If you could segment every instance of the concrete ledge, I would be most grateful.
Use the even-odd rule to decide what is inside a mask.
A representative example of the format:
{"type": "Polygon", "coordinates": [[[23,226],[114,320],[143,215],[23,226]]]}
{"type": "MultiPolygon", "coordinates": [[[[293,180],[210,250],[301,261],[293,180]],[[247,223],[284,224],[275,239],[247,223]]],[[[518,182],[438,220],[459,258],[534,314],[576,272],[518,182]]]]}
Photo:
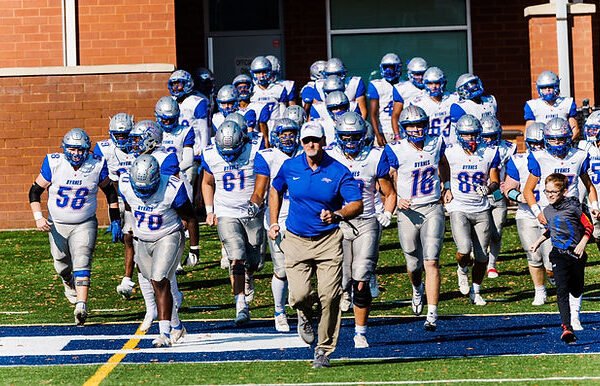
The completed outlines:
{"type": "MultiPolygon", "coordinates": [[[[556,16],[556,6],[553,2],[544,4],[527,7],[524,10],[524,16],[525,18],[533,16],[556,16]]],[[[593,14],[596,13],[596,5],[587,3],[580,3],[572,4],[572,3],[567,5],[567,11],[569,15],[593,14]]]]}
{"type": "Polygon", "coordinates": [[[77,75],[105,74],[126,73],[146,73],[171,72],[175,70],[174,64],[153,63],[151,64],[112,65],[78,66],[35,67],[0,68],[0,77],[13,77],[36,76],[54,76],[77,75]]]}

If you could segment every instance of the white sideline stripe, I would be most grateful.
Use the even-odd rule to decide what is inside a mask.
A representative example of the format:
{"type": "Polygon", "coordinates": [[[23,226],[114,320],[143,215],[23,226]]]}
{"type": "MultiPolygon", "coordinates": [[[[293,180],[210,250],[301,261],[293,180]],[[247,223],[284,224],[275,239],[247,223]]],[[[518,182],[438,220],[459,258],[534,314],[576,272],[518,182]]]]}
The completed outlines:
{"type": "MultiPolygon", "coordinates": [[[[475,383],[489,383],[512,382],[525,382],[548,381],[577,381],[600,380],[600,377],[586,376],[581,377],[555,377],[533,378],[509,378],[487,379],[461,379],[419,380],[397,381],[375,381],[353,382],[328,382],[310,383],[276,384],[260,384],[266,386],[282,385],[285,386],[299,385],[310,386],[356,385],[409,385],[413,384],[462,383],[468,382],[475,383]]],[[[249,386],[256,386],[259,384],[230,384],[222,386],[240,386],[244,385],[249,386]]]]}
{"type": "Polygon", "coordinates": [[[0,311],[0,314],[9,315],[23,314],[27,314],[32,313],[29,311],[0,311]]]}

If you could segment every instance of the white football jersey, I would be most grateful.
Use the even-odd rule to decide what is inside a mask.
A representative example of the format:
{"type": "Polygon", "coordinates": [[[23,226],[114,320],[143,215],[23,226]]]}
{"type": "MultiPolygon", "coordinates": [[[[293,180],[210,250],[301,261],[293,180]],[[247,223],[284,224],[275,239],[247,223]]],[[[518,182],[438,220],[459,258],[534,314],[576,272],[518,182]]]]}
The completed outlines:
{"type": "Polygon", "coordinates": [[[162,146],[166,151],[171,152],[176,154],[180,163],[183,158],[183,151],[184,147],[192,145],[192,148],[195,143],[195,133],[192,127],[180,125],[171,132],[163,131],[163,137],[162,146]]]}
{"type": "Polygon", "coordinates": [[[506,165],[511,156],[516,153],[517,147],[514,143],[504,140],[500,140],[498,146],[494,147],[498,150],[500,161],[500,163],[498,167],[499,171],[499,175],[500,181],[504,181],[506,173],[506,165]]]}
{"type": "MultiPolygon", "coordinates": [[[[515,154],[511,156],[506,166],[506,175],[519,182],[521,191],[522,191],[527,181],[529,174],[527,158],[529,154],[529,150],[528,152],[515,154]]],[[[515,216],[516,219],[535,219],[536,217],[531,210],[527,203],[519,203],[515,216]]],[[[534,192],[536,201],[539,201],[541,191],[544,189],[540,187],[540,182],[539,180],[534,192]]]]}
{"type": "Polygon", "coordinates": [[[109,178],[113,181],[118,181],[120,174],[127,172],[132,163],[135,158],[133,154],[123,152],[122,150],[115,146],[111,139],[98,142],[95,146],[94,153],[105,158],[109,172],[109,178]]]}
{"type": "Polygon", "coordinates": [[[414,85],[411,81],[401,81],[394,85],[393,98],[395,102],[400,102],[406,105],[410,104],[412,99],[424,94],[424,90],[420,89],[414,85]]]}
{"type": "Polygon", "coordinates": [[[487,196],[480,196],[476,191],[477,185],[486,185],[489,178],[489,171],[493,168],[498,168],[500,162],[500,158],[496,148],[491,148],[480,145],[473,154],[468,154],[459,144],[449,144],[445,152],[450,168],[450,173],[451,191],[454,199],[446,205],[446,210],[451,213],[456,211],[474,213],[481,212],[489,209],[490,205],[487,196]]]}
{"type": "Polygon", "coordinates": [[[260,141],[253,140],[245,145],[241,153],[236,160],[230,163],[224,160],[218,151],[215,145],[210,145],[203,151],[202,164],[204,170],[213,175],[215,181],[214,204],[214,212],[218,218],[223,217],[237,218],[248,217],[247,208],[254,189],[255,180],[254,165],[255,156],[260,147],[260,141]]]}
{"type": "Polygon", "coordinates": [[[451,109],[451,116],[452,122],[456,122],[462,116],[467,114],[475,116],[477,119],[481,120],[485,116],[496,116],[497,112],[497,103],[495,97],[492,95],[481,95],[481,103],[477,103],[469,99],[459,100],[452,104],[451,109]]]}
{"type": "Polygon", "coordinates": [[[135,237],[143,241],[153,242],[182,229],[183,227],[181,220],[176,210],[188,201],[188,195],[182,180],[174,176],[169,176],[161,175],[161,181],[157,192],[145,200],[140,199],[135,193],[132,188],[129,173],[122,174],[119,181],[120,193],[124,199],[129,204],[132,213],[135,218],[133,232],[135,237]]]}
{"type": "Polygon", "coordinates": [[[210,102],[206,97],[201,94],[192,94],[185,97],[185,99],[179,103],[180,111],[179,124],[185,126],[193,127],[194,135],[196,139],[193,146],[194,151],[194,155],[199,156],[203,148],[207,145],[210,138],[210,132],[211,128],[208,124],[208,119],[210,112],[210,102]]]}
{"type": "Polygon", "coordinates": [[[391,123],[391,119],[393,108],[393,85],[385,79],[375,79],[370,82],[368,93],[369,99],[378,99],[379,103],[378,119],[379,123],[380,132],[385,133],[383,134],[393,133],[391,123]]]}
{"type": "Polygon", "coordinates": [[[429,118],[429,134],[443,137],[446,143],[451,143],[456,142],[455,138],[456,134],[451,132],[450,106],[458,100],[458,96],[455,94],[447,94],[443,95],[442,100],[439,102],[431,97],[426,93],[424,93],[412,99],[409,104],[417,106],[423,109],[429,118]]]}
{"type": "MultiPolygon", "coordinates": [[[[315,119],[311,119],[312,121],[317,122],[321,124],[324,130],[326,141],[326,145],[331,145],[336,141],[335,132],[335,122],[333,118],[329,114],[325,108],[326,114],[320,118],[315,119]]],[[[313,107],[317,107],[314,104],[313,107]]]]}
{"type": "Polygon", "coordinates": [[[80,224],[96,215],[98,186],[109,174],[105,159],[95,154],[90,154],[76,172],[63,153],[51,153],[46,156],[43,163],[39,174],[52,184],[48,187],[48,202],[49,220],[60,223],[71,224],[80,224]]]}
{"type": "Polygon", "coordinates": [[[388,175],[390,167],[382,147],[365,148],[364,154],[360,154],[356,159],[347,158],[339,146],[335,145],[325,149],[330,156],[348,168],[356,181],[358,181],[362,193],[363,207],[363,212],[358,218],[368,218],[376,216],[376,207],[375,198],[377,191],[377,180],[388,175]]]}
{"type": "Polygon", "coordinates": [[[291,99],[296,97],[296,92],[295,81],[291,80],[280,80],[276,82],[280,84],[285,88],[286,92],[286,99],[289,101],[291,99]]]}
{"type": "Polygon", "coordinates": [[[390,167],[396,169],[397,173],[397,187],[398,198],[410,200],[412,204],[420,205],[438,202],[441,194],[439,172],[439,163],[445,151],[445,145],[443,139],[438,136],[426,136],[423,149],[419,150],[406,139],[402,139],[396,142],[387,144],[385,148],[390,167]]]}
{"type": "Polygon", "coordinates": [[[533,99],[526,102],[524,109],[524,117],[526,121],[531,120],[536,122],[547,123],[552,119],[558,117],[566,120],[570,117],[575,117],[577,113],[577,108],[574,100],[570,97],[559,97],[553,104],[549,104],[541,98],[533,99]]]}
{"type": "Polygon", "coordinates": [[[274,124],[274,121],[280,118],[286,105],[287,100],[287,96],[285,88],[282,84],[276,83],[271,83],[266,89],[256,86],[253,89],[253,93],[250,100],[258,105],[256,112],[258,118],[262,110],[263,106],[267,106],[270,117],[268,123],[270,130],[274,124]]]}
{"type": "MultiPolygon", "coordinates": [[[[528,168],[530,173],[540,178],[540,182],[541,186],[545,187],[545,179],[551,174],[556,173],[560,173],[568,177],[568,188],[566,196],[580,198],[579,183],[579,175],[582,173],[587,173],[589,169],[589,157],[587,152],[576,148],[571,148],[564,159],[558,158],[551,155],[545,150],[530,152],[528,158],[528,168]]],[[[541,194],[538,204],[543,208],[549,205],[545,194],[541,194]]]]}
{"type": "MultiPolygon", "coordinates": [[[[589,161],[589,168],[588,173],[593,184],[597,191],[600,191],[600,150],[596,143],[584,140],[583,140],[578,143],[578,148],[588,153],[589,161]]],[[[580,182],[580,200],[583,202],[584,197],[587,192],[584,186],[581,186],[584,183],[580,182]]]]}
{"type": "MultiPolygon", "coordinates": [[[[344,92],[348,98],[350,102],[356,101],[359,96],[363,96],[366,90],[364,90],[364,84],[361,77],[352,76],[344,78],[345,88],[344,92]],[[362,95],[357,95],[360,93],[362,95]]],[[[315,82],[314,88],[316,93],[315,97],[317,104],[326,102],[326,95],[323,89],[325,79],[320,79],[315,82]]]]}

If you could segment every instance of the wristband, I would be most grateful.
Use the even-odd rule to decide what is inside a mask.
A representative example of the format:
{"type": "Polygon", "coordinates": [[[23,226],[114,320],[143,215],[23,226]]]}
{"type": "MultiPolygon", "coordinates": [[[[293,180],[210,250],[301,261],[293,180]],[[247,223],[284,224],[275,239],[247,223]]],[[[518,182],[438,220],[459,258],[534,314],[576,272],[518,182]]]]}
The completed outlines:
{"type": "Polygon", "coordinates": [[[394,134],[394,140],[400,140],[402,138],[400,134],[394,134]]]}
{"type": "Polygon", "coordinates": [[[111,222],[114,221],[119,221],[120,219],[120,213],[119,208],[109,208],[109,217],[111,222]]]}
{"type": "Polygon", "coordinates": [[[199,246],[197,245],[193,246],[190,246],[189,249],[192,250],[199,250],[199,246]]]}
{"type": "Polygon", "coordinates": [[[278,223],[274,223],[270,225],[269,230],[270,230],[275,226],[276,226],[280,227],[278,223]]]}
{"type": "Polygon", "coordinates": [[[451,186],[451,185],[450,181],[447,181],[443,183],[443,188],[446,190],[450,190],[451,186]]]}
{"type": "Polygon", "coordinates": [[[593,201],[595,202],[590,202],[590,208],[593,210],[600,210],[599,208],[598,201],[593,201]]]}
{"type": "Polygon", "coordinates": [[[530,208],[533,214],[537,217],[538,217],[541,212],[541,209],[539,205],[537,204],[534,205],[530,207],[530,208]]]}
{"type": "Polygon", "coordinates": [[[520,202],[520,200],[521,192],[516,189],[511,189],[508,193],[507,195],[509,199],[516,202],[520,202]]]}
{"type": "Polygon", "coordinates": [[[36,211],[37,212],[33,212],[33,217],[35,221],[42,219],[43,219],[43,215],[42,212],[36,211]]]}
{"type": "Polygon", "coordinates": [[[214,209],[213,205],[205,205],[206,213],[209,214],[214,213],[214,209]]]}

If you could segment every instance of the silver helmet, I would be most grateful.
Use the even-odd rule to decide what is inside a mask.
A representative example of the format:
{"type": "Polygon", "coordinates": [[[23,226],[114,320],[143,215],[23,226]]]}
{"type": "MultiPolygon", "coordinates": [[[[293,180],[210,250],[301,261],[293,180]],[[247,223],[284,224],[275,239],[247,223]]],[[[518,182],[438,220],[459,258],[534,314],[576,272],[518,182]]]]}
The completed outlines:
{"type": "Polygon", "coordinates": [[[344,80],[347,73],[347,71],[341,59],[337,58],[332,58],[327,61],[324,71],[323,69],[323,74],[326,76],[333,75],[337,75],[344,80]]]}
{"type": "Polygon", "coordinates": [[[584,124],[583,129],[584,138],[588,141],[596,142],[600,140],[600,109],[591,113],[586,120],[584,124]]]}
{"type": "Polygon", "coordinates": [[[558,76],[554,72],[550,71],[543,71],[538,77],[536,81],[536,87],[540,98],[548,102],[554,102],[560,95],[560,81],[558,76]],[[552,91],[548,93],[544,93],[543,90],[545,88],[552,88],[552,91]]]}
{"type": "Polygon", "coordinates": [[[163,137],[163,131],[157,122],[150,120],[142,120],[144,121],[137,122],[130,133],[131,145],[133,153],[137,156],[141,154],[150,153],[155,149],[161,146],[163,137]]]}
{"type": "Polygon", "coordinates": [[[525,143],[527,148],[531,151],[535,151],[543,148],[544,144],[544,133],[543,133],[545,125],[540,122],[535,122],[528,126],[525,131],[525,143]]]}
{"type": "Polygon", "coordinates": [[[359,154],[363,149],[366,143],[367,127],[363,118],[358,113],[349,111],[341,115],[336,121],[335,130],[336,142],[343,152],[353,156],[359,154]]]}
{"type": "Polygon", "coordinates": [[[214,139],[217,150],[226,162],[232,162],[240,155],[247,140],[247,134],[232,120],[225,120],[218,128],[214,139]]]}
{"type": "Polygon", "coordinates": [[[88,157],[91,146],[91,140],[85,131],[80,128],[73,128],[64,135],[62,142],[62,147],[65,157],[71,165],[77,167],[81,166],[88,157]],[[79,152],[73,153],[68,149],[73,149],[82,150],[81,155],[79,152]]]}
{"type": "Polygon", "coordinates": [[[446,88],[447,80],[443,71],[438,67],[429,67],[425,72],[423,76],[423,82],[425,86],[425,89],[428,94],[433,97],[439,97],[444,95],[446,88]],[[430,88],[429,84],[439,84],[439,87],[435,88],[430,88]]]}
{"type": "Polygon", "coordinates": [[[423,82],[423,76],[428,67],[427,63],[424,58],[418,57],[414,57],[408,62],[407,67],[407,74],[408,78],[414,85],[420,89],[424,89],[425,86],[423,82]]]}
{"type": "Polygon", "coordinates": [[[401,76],[402,72],[402,62],[399,56],[394,53],[386,53],[382,58],[380,64],[380,73],[382,77],[389,82],[391,82],[397,79],[401,76]]]}
{"type": "Polygon", "coordinates": [[[425,111],[420,107],[413,105],[409,105],[404,108],[401,113],[399,119],[399,125],[403,130],[408,141],[415,142],[419,142],[423,141],[427,132],[429,123],[429,119],[425,111]],[[420,126],[420,130],[412,131],[407,130],[409,126],[420,126]]]}
{"type": "Polygon", "coordinates": [[[225,119],[225,121],[233,121],[243,130],[241,131],[247,132],[248,130],[248,126],[247,121],[244,115],[243,115],[238,112],[236,112],[229,114],[225,119]]]}
{"type": "Polygon", "coordinates": [[[171,132],[179,126],[179,122],[180,110],[178,102],[170,96],[165,96],[160,98],[157,102],[155,106],[155,116],[157,121],[161,127],[165,132],[171,132]]]}
{"type": "Polygon", "coordinates": [[[455,85],[456,91],[461,99],[473,99],[480,96],[484,93],[484,89],[481,81],[479,77],[473,74],[469,73],[465,73],[460,76],[457,80],[455,85]]]}
{"type": "Polygon", "coordinates": [[[253,84],[252,78],[246,74],[240,74],[234,78],[233,83],[232,81],[233,86],[237,89],[239,96],[239,100],[249,102],[252,94],[253,84]]]}
{"type": "Polygon", "coordinates": [[[237,89],[232,85],[224,85],[218,91],[216,99],[218,106],[219,111],[225,116],[226,116],[238,110],[239,102],[239,93],[237,89]],[[224,104],[232,104],[229,106],[224,106],[224,104]]]}
{"type": "Polygon", "coordinates": [[[480,121],[473,115],[465,114],[457,121],[455,130],[458,142],[464,149],[469,151],[474,152],[481,141],[480,134],[481,136],[482,129],[480,121]],[[462,135],[470,135],[473,137],[469,139],[464,139],[462,135]]]}
{"type": "Polygon", "coordinates": [[[325,101],[328,111],[330,115],[334,120],[349,110],[349,101],[347,97],[344,92],[340,91],[335,91],[328,94],[325,101]],[[340,110],[334,113],[333,110],[340,110]]]}
{"type": "Polygon", "coordinates": [[[501,138],[502,132],[502,127],[500,123],[496,117],[492,115],[485,115],[480,121],[482,129],[481,135],[483,143],[490,147],[497,146],[501,138]]]}
{"type": "Polygon", "coordinates": [[[316,60],[310,67],[310,79],[314,81],[318,79],[323,79],[324,77],[323,72],[327,63],[326,61],[322,60],[316,60]]]}
{"type": "Polygon", "coordinates": [[[289,118],[295,121],[299,126],[300,127],[305,123],[307,119],[307,115],[305,111],[301,106],[297,105],[291,105],[286,108],[283,113],[283,118],[289,118]]]}
{"type": "Polygon", "coordinates": [[[129,135],[134,125],[134,121],[133,116],[123,112],[118,113],[110,118],[109,127],[109,133],[111,140],[116,147],[125,152],[128,152],[130,144],[129,141],[129,135]]]}
{"type": "Polygon", "coordinates": [[[265,87],[271,83],[272,79],[272,66],[270,61],[266,57],[262,56],[257,56],[252,60],[250,67],[250,71],[252,75],[254,82],[259,85],[265,87]]]}
{"type": "Polygon", "coordinates": [[[335,75],[328,75],[325,79],[323,83],[323,90],[325,94],[326,95],[334,91],[345,91],[345,86],[344,82],[339,76],[335,75]]]}
{"type": "Polygon", "coordinates": [[[266,57],[269,62],[271,63],[272,71],[272,77],[274,81],[276,81],[280,79],[281,73],[281,64],[279,60],[276,56],[272,55],[267,55],[266,57]]]}
{"type": "Polygon", "coordinates": [[[572,144],[572,130],[568,121],[558,117],[552,119],[545,124],[544,130],[544,143],[546,150],[552,155],[561,158],[566,156],[572,144]],[[555,139],[564,140],[562,144],[551,144],[549,141],[555,139]]]}
{"type": "Polygon", "coordinates": [[[179,99],[183,97],[192,93],[194,86],[194,82],[192,77],[190,73],[184,70],[176,70],[170,75],[168,82],[168,89],[171,95],[179,99]]]}
{"type": "Polygon", "coordinates": [[[160,167],[158,162],[152,155],[144,154],[135,159],[129,171],[131,185],[134,192],[139,198],[143,200],[147,199],[157,192],[160,185],[161,176],[160,173],[160,167]]]}

